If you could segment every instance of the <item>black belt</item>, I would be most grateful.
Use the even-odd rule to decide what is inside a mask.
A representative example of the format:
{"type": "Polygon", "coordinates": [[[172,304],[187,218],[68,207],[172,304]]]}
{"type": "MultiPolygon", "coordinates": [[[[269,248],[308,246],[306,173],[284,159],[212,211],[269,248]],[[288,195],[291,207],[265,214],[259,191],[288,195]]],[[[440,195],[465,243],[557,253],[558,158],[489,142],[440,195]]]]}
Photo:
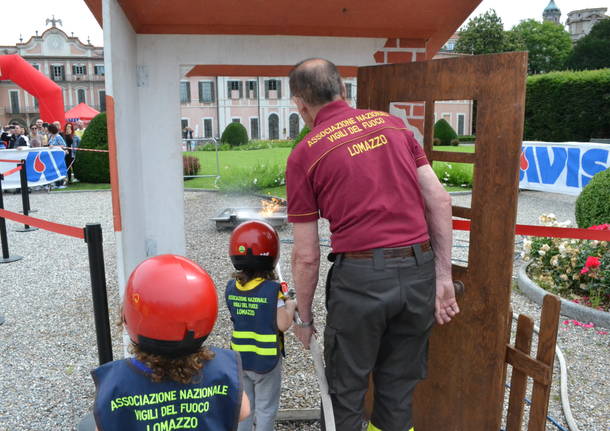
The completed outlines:
{"type": "MultiPolygon", "coordinates": [[[[415,256],[413,246],[408,246],[404,247],[392,248],[383,249],[383,254],[384,258],[411,257],[415,256]]],[[[362,259],[369,258],[373,258],[373,250],[365,250],[363,251],[347,252],[343,253],[344,258],[362,259]]],[[[428,240],[419,244],[423,253],[431,250],[431,244],[429,240],[428,240]]]]}

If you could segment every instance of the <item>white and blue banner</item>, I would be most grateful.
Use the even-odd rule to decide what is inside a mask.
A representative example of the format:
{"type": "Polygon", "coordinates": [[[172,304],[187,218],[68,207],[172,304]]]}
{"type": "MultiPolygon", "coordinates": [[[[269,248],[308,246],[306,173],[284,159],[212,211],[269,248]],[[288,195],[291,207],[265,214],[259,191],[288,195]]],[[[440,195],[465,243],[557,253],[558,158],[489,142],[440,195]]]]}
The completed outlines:
{"type": "MultiPolygon", "coordinates": [[[[26,161],[26,169],[28,184],[30,187],[48,184],[66,177],[67,171],[65,160],[65,153],[63,149],[59,148],[25,148],[21,149],[0,150],[0,173],[5,173],[15,168],[22,159],[26,161]],[[6,162],[10,160],[15,162],[6,162]]],[[[17,171],[5,177],[2,183],[3,190],[20,188],[20,173],[17,171]]]]}
{"type": "Polygon", "coordinates": [[[578,195],[589,182],[594,175],[610,167],[610,145],[606,144],[572,142],[558,143],[525,141],[523,143],[520,164],[520,189],[534,190],[573,195],[578,195]]]}

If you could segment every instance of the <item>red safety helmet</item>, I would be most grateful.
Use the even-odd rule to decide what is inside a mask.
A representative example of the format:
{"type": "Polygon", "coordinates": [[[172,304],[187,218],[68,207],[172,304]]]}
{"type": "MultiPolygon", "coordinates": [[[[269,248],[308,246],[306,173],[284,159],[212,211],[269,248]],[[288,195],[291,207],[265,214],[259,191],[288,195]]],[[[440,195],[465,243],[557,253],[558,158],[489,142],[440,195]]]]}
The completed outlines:
{"type": "Polygon", "coordinates": [[[250,270],[261,271],[274,269],[279,259],[279,236],[274,228],[265,222],[259,221],[247,221],[237,226],[233,231],[230,240],[229,253],[234,267],[238,270],[250,270]]]}
{"type": "Polygon", "coordinates": [[[123,311],[123,318],[131,340],[146,352],[173,357],[183,356],[197,351],[212,330],[217,318],[218,308],[218,300],[215,285],[208,273],[191,260],[181,256],[167,254],[150,258],[144,261],[135,268],[128,281],[124,296],[123,311]]]}

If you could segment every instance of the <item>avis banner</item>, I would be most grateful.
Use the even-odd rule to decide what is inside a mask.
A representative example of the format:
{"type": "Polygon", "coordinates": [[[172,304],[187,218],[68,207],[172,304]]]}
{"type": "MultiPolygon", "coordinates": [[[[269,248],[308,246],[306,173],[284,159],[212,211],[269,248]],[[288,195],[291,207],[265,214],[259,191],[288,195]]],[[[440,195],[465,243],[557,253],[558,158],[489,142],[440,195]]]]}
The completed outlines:
{"type": "MultiPolygon", "coordinates": [[[[48,184],[66,177],[67,171],[65,160],[65,152],[60,148],[32,148],[30,149],[22,149],[0,150],[0,173],[8,172],[14,169],[21,160],[25,160],[26,169],[28,184],[30,187],[48,184]],[[8,162],[10,160],[15,162],[8,162]]],[[[2,186],[3,190],[10,189],[20,188],[20,173],[17,171],[6,176],[2,182],[2,186]]]]}
{"type": "Polygon", "coordinates": [[[519,187],[523,189],[534,190],[573,195],[578,195],[589,182],[594,175],[610,167],[610,145],[604,144],[568,142],[562,143],[536,142],[527,141],[523,142],[520,164],[520,182],[519,187]]]}

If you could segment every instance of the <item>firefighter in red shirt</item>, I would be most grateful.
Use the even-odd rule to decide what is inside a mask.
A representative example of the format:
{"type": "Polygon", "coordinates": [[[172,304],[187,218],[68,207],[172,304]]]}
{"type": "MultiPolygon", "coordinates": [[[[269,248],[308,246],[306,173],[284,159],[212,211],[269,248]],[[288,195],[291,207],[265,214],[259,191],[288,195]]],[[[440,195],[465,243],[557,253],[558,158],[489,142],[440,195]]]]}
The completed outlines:
{"type": "Polygon", "coordinates": [[[290,75],[290,89],[299,111],[311,131],[293,150],[287,164],[288,220],[293,223],[294,246],[292,253],[292,268],[298,303],[295,333],[307,349],[314,329],[311,305],[318,280],[320,254],[317,219],[321,217],[328,219],[330,225],[332,252],[329,258],[334,263],[328,275],[326,286],[327,317],[324,338],[326,373],[338,431],[360,430],[364,397],[368,384],[368,375],[372,372],[375,385],[375,400],[369,430],[396,431],[412,430],[411,401],[416,382],[426,377],[428,337],[435,320],[439,324],[447,323],[459,312],[451,276],[451,248],[452,242],[451,199],[433,172],[421,147],[401,120],[384,112],[352,109],[343,99],[345,89],[335,65],[323,59],[308,59],[296,65],[290,75]]]}

